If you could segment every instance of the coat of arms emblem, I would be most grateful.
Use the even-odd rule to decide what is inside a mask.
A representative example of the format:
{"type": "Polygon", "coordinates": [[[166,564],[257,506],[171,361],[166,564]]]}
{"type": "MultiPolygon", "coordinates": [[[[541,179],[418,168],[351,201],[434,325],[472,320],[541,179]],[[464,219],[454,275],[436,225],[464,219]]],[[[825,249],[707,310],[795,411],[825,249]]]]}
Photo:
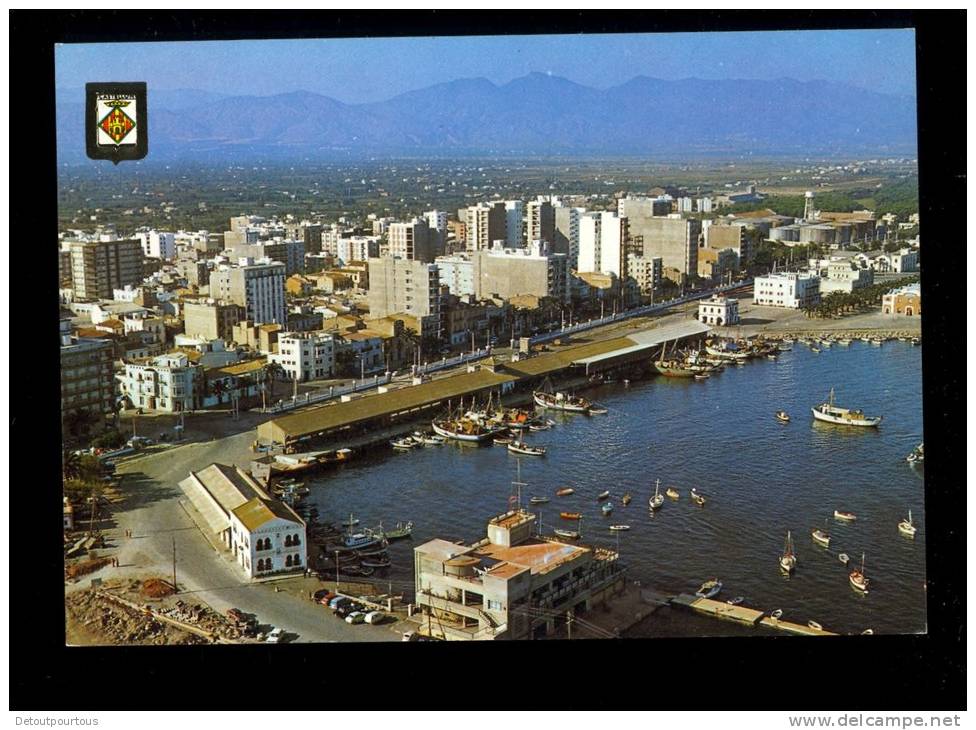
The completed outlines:
{"type": "Polygon", "coordinates": [[[137,160],[145,157],[148,150],[146,84],[142,82],[120,83],[86,83],[86,147],[88,157],[92,159],[110,159],[116,164],[123,160],[137,160]]]}

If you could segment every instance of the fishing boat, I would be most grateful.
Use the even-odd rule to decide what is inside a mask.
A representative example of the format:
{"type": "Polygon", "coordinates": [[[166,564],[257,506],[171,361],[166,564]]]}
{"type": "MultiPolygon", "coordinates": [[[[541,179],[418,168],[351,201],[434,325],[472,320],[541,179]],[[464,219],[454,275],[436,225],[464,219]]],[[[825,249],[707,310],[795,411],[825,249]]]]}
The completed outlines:
{"type": "Polygon", "coordinates": [[[847,565],[849,561],[849,556],[845,553],[841,553],[837,556],[839,560],[842,564],[847,565]]]}
{"type": "Polygon", "coordinates": [[[604,407],[594,405],[590,407],[588,413],[591,415],[603,415],[608,413],[608,409],[604,407]]]}
{"type": "Polygon", "coordinates": [[[695,595],[700,598],[710,599],[715,597],[722,590],[723,584],[716,579],[711,579],[704,582],[696,592],[695,595]]]}
{"type": "Polygon", "coordinates": [[[561,512],[560,515],[561,518],[569,520],[579,520],[582,518],[582,514],[577,512],[561,512]]]}
{"type": "Polygon", "coordinates": [[[346,549],[360,549],[367,548],[380,543],[381,539],[370,531],[363,531],[365,532],[353,533],[344,535],[342,539],[342,546],[346,549]]]}
{"type": "Polygon", "coordinates": [[[776,419],[777,420],[782,423],[790,423],[790,416],[784,411],[780,410],[774,414],[776,419]]]}
{"type": "Polygon", "coordinates": [[[503,445],[507,446],[513,443],[513,439],[510,437],[495,437],[492,442],[496,445],[503,445]]]}
{"type": "Polygon", "coordinates": [[[409,450],[421,445],[410,436],[392,440],[390,443],[393,448],[399,450],[409,450]]]}
{"type": "Polygon", "coordinates": [[[621,501],[624,506],[628,505],[632,500],[632,496],[628,493],[623,496],[621,501]]]}
{"type": "Polygon", "coordinates": [[[527,444],[520,440],[518,441],[513,441],[507,445],[507,450],[511,453],[534,456],[544,456],[546,453],[546,447],[538,447],[527,444]]]}
{"type": "Polygon", "coordinates": [[[412,437],[412,439],[425,446],[437,445],[445,443],[446,439],[444,437],[429,433],[430,432],[415,431],[412,437]]]}
{"type": "Polygon", "coordinates": [[[690,497],[692,501],[696,504],[700,506],[704,505],[706,501],[705,497],[697,492],[695,488],[691,488],[690,497]]]}
{"type": "Polygon", "coordinates": [[[924,462],[924,443],[921,443],[915,447],[911,453],[906,457],[906,461],[911,464],[920,464],[924,462]]]}
{"type": "Polygon", "coordinates": [[[533,432],[537,432],[550,430],[553,424],[546,422],[540,422],[538,423],[533,423],[529,425],[529,430],[533,432]]]}
{"type": "Polygon", "coordinates": [[[432,428],[436,434],[445,438],[465,442],[481,443],[501,435],[506,431],[506,427],[488,422],[482,412],[469,411],[458,417],[453,417],[450,413],[446,418],[436,419],[432,422],[432,428]]]}
{"type": "Polygon", "coordinates": [[[909,510],[908,518],[899,522],[898,527],[899,531],[904,535],[908,537],[914,538],[917,530],[912,521],[911,511],[909,510]]]}
{"type": "Polygon", "coordinates": [[[829,534],[822,530],[818,528],[813,530],[811,534],[814,541],[823,546],[824,547],[829,547],[830,539],[829,534]]]}
{"type": "Polygon", "coordinates": [[[609,515],[613,510],[613,506],[611,502],[606,502],[601,506],[601,510],[604,515],[609,515]]]}
{"type": "Polygon", "coordinates": [[[664,504],[664,496],[659,493],[660,480],[658,478],[655,485],[655,492],[653,496],[649,498],[649,508],[653,511],[658,509],[664,504]]]}
{"type": "Polygon", "coordinates": [[[744,600],[744,596],[738,596],[730,599],[725,602],[729,605],[737,605],[741,604],[744,600]]]}
{"type": "Polygon", "coordinates": [[[574,488],[566,487],[560,489],[555,492],[556,496],[567,496],[571,495],[575,492],[574,488]]]}
{"type": "Polygon", "coordinates": [[[543,408],[578,413],[587,413],[593,405],[584,398],[559,392],[555,393],[548,393],[541,391],[535,391],[533,395],[534,402],[539,406],[543,408]]]}
{"type": "Polygon", "coordinates": [[[543,497],[535,496],[530,498],[530,504],[542,504],[547,503],[551,500],[547,497],[543,497]]]}
{"type": "Polygon", "coordinates": [[[677,489],[673,487],[669,487],[666,491],[666,496],[673,500],[677,500],[680,498],[680,494],[677,489]]]}
{"type": "Polygon", "coordinates": [[[568,539],[579,539],[580,535],[578,531],[565,530],[561,529],[554,529],[554,534],[560,537],[568,539]]]}
{"type": "Polygon", "coordinates": [[[795,569],[797,561],[790,532],[788,530],[783,554],[780,556],[779,563],[781,570],[788,574],[792,574],[795,569]]]}
{"type": "Polygon", "coordinates": [[[370,558],[362,561],[361,566],[365,568],[377,569],[390,567],[392,561],[388,558],[370,558]]]}
{"type": "Polygon", "coordinates": [[[414,524],[411,520],[406,523],[407,524],[397,523],[395,528],[387,531],[383,531],[383,537],[387,540],[405,539],[411,537],[412,531],[414,524]]]}
{"type": "Polygon", "coordinates": [[[818,631],[822,631],[823,629],[822,625],[816,621],[810,620],[808,623],[808,627],[818,631]]]}
{"type": "Polygon", "coordinates": [[[857,517],[854,513],[846,511],[834,510],[834,518],[839,521],[850,522],[856,521],[857,517]]]}
{"type": "Polygon", "coordinates": [[[864,573],[864,555],[862,552],[862,562],[860,568],[853,568],[849,574],[849,580],[852,587],[857,590],[863,593],[867,593],[868,591],[869,580],[864,573]]]}
{"type": "Polygon", "coordinates": [[[608,530],[615,531],[625,531],[630,530],[630,526],[628,525],[616,524],[618,525],[610,525],[608,530]]]}
{"type": "Polygon", "coordinates": [[[606,490],[598,494],[596,499],[599,501],[609,498],[610,494],[609,490],[606,490]]]}
{"type": "Polygon", "coordinates": [[[744,361],[750,357],[750,353],[746,350],[740,349],[738,343],[726,340],[713,342],[707,340],[705,349],[708,354],[721,360],[725,360],[744,361]]]}
{"type": "Polygon", "coordinates": [[[821,404],[811,409],[815,419],[830,423],[844,425],[864,427],[877,427],[882,420],[883,416],[868,417],[859,409],[853,410],[834,406],[834,389],[831,388],[828,401],[821,404]]]}

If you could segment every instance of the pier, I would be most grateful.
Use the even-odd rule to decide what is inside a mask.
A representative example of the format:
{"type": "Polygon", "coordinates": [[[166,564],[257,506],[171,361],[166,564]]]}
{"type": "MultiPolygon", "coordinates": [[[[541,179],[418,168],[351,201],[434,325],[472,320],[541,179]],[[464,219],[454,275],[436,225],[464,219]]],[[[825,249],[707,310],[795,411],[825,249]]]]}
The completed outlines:
{"type": "Polygon", "coordinates": [[[833,636],[838,634],[822,629],[817,629],[805,624],[799,624],[774,618],[765,612],[740,605],[732,605],[725,602],[702,598],[689,594],[682,594],[670,600],[672,605],[689,609],[705,615],[755,626],[761,626],[794,634],[809,636],[833,636]]]}

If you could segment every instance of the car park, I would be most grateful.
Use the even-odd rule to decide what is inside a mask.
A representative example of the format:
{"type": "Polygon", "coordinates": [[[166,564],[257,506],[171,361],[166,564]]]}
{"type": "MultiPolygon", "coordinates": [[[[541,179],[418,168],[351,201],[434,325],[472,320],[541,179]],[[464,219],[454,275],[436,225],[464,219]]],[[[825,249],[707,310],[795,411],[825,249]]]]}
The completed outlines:
{"type": "Polygon", "coordinates": [[[337,594],[331,591],[323,589],[314,593],[313,598],[319,603],[325,606],[329,606],[332,600],[337,597],[337,594]]]}
{"type": "Polygon", "coordinates": [[[386,619],[386,614],[381,611],[371,611],[366,613],[364,619],[366,624],[373,624],[373,625],[381,623],[386,619]]]}
{"type": "Polygon", "coordinates": [[[360,611],[354,611],[345,616],[345,621],[350,624],[357,624],[364,623],[365,619],[365,614],[360,611]]]}

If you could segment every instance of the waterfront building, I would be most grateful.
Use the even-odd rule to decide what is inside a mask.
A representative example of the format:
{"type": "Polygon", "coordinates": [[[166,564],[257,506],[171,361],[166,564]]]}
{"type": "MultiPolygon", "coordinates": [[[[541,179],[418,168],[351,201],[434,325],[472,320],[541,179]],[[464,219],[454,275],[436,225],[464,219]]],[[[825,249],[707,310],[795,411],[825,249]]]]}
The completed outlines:
{"type": "Polygon", "coordinates": [[[434,620],[422,622],[422,629],[446,640],[482,640],[538,638],[556,632],[556,617],[586,612],[607,601],[623,588],[623,573],[616,552],[605,548],[571,544],[554,539],[533,536],[536,516],[520,508],[497,516],[487,522],[487,537],[468,546],[439,539],[430,540],[414,549],[416,605],[434,620]]]}
{"type": "Polygon", "coordinates": [[[901,273],[918,272],[919,256],[918,251],[910,248],[903,248],[896,252],[885,254],[880,257],[887,271],[901,273]]]}
{"type": "Polygon", "coordinates": [[[506,226],[506,246],[510,248],[518,248],[522,246],[524,241],[523,234],[524,204],[522,200],[510,200],[505,202],[506,226]]]}
{"type": "Polygon", "coordinates": [[[278,573],[304,571],[307,565],[306,524],[287,504],[270,497],[255,479],[238,467],[214,463],[182,480],[179,485],[200,517],[201,529],[208,533],[208,538],[232,555],[234,563],[245,576],[252,579],[278,573]]]}
{"type": "Polygon", "coordinates": [[[699,302],[698,318],[701,323],[718,326],[734,326],[740,323],[738,300],[717,295],[699,302]]]}
{"type": "Polygon", "coordinates": [[[370,317],[381,318],[397,313],[404,313],[421,320],[423,330],[420,334],[425,337],[439,338],[441,327],[440,319],[441,293],[439,270],[437,264],[414,260],[386,257],[368,259],[370,289],[368,297],[370,317]]]}
{"type": "Polygon", "coordinates": [[[107,236],[102,240],[82,240],[66,242],[71,262],[71,286],[75,300],[111,299],[115,289],[121,289],[128,285],[135,286],[142,282],[144,275],[143,261],[144,255],[141,241],[137,239],[118,239],[107,236]]]}
{"type": "Polygon", "coordinates": [[[203,370],[201,366],[193,362],[186,353],[179,352],[156,356],[145,362],[126,363],[124,372],[119,381],[120,395],[128,401],[129,407],[173,413],[190,410],[200,407],[203,396],[202,388],[203,370]]]}
{"type": "Polygon", "coordinates": [[[99,431],[103,428],[106,415],[112,413],[116,398],[116,384],[113,372],[113,341],[99,338],[72,337],[70,317],[63,317],[60,322],[60,365],[62,438],[79,434],[90,426],[99,431]]]}
{"type": "Polygon", "coordinates": [[[332,377],[334,373],[335,349],[335,334],[323,332],[292,332],[278,334],[278,351],[267,356],[269,361],[279,364],[291,380],[306,381],[332,377]]]}
{"type": "Polygon", "coordinates": [[[497,246],[487,251],[476,251],[471,256],[471,278],[474,297],[479,300],[497,297],[504,300],[521,295],[532,295],[566,301],[569,297],[569,272],[568,259],[565,254],[551,254],[547,243],[536,239],[526,248],[511,249],[497,246]]]}
{"type": "Polygon", "coordinates": [[[859,267],[850,259],[842,259],[828,262],[820,271],[822,275],[820,282],[820,292],[821,296],[837,291],[849,293],[855,290],[872,285],[874,281],[873,270],[859,267]]]}
{"type": "Polygon", "coordinates": [[[257,324],[270,323],[284,324],[286,320],[285,295],[285,265],[281,263],[256,263],[249,259],[245,259],[243,265],[234,267],[224,264],[211,272],[209,282],[209,293],[212,299],[229,301],[244,307],[247,319],[257,324]]]}
{"type": "Polygon", "coordinates": [[[914,316],[921,316],[921,293],[920,286],[917,282],[900,288],[891,290],[882,297],[882,314],[914,316]]]}
{"type": "Polygon", "coordinates": [[[763,277],[756,277],[754,284],[754,301],[756,305],[780,307],[797,309],[818,304],[820,300],[820,279],[817,275],[807,272],[792,272],[788,273],[773,273],[763,277]]]}

